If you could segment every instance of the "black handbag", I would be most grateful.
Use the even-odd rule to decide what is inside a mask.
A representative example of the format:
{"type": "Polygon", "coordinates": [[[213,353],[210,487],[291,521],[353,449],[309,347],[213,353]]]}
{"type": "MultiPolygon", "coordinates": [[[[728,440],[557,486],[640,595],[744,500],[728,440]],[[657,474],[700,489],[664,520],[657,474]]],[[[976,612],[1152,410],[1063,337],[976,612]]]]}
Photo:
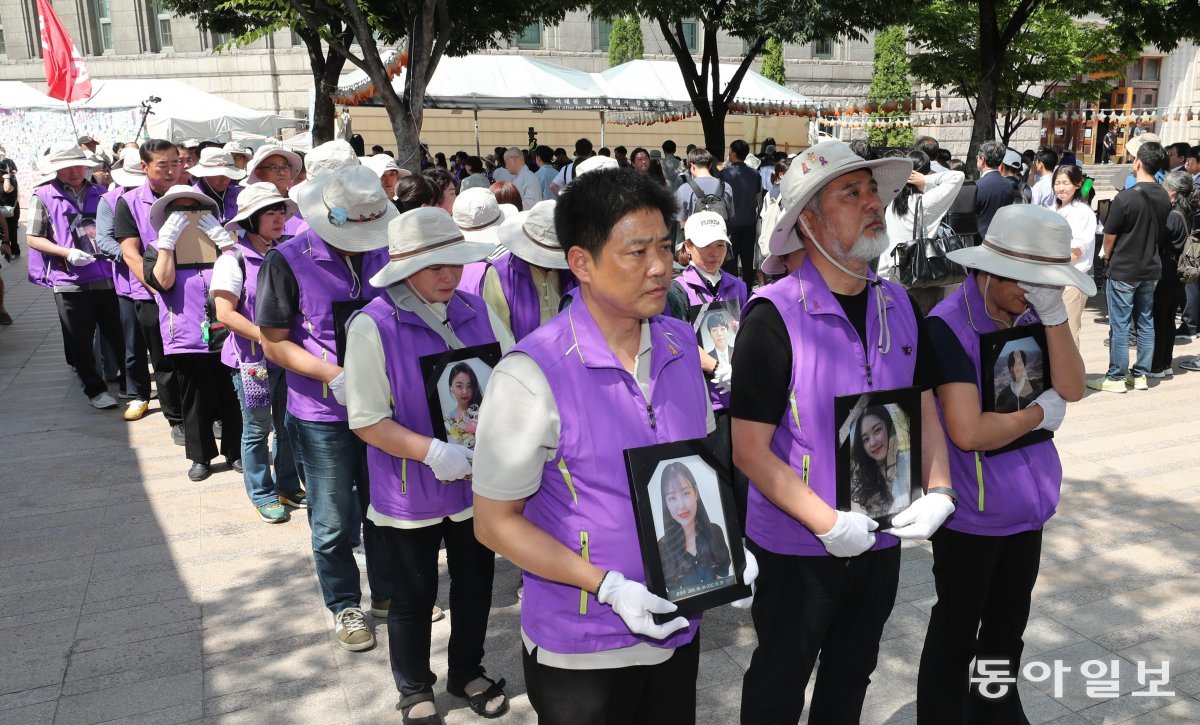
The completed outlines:
{"type": "Polygon", "coordinates": [[[966,276],[966,269],[950,260],[946,256],[953,251],[974,246],[974,234],[958,234],[943,220],[932,237],[924,237],[923,210],[922,198],[918,197],[916,201],[912,241],[896,245],[892,252],[893,264],[897,280],[906,288],[928,288],[945,286],[962,282],[966,276]]]}

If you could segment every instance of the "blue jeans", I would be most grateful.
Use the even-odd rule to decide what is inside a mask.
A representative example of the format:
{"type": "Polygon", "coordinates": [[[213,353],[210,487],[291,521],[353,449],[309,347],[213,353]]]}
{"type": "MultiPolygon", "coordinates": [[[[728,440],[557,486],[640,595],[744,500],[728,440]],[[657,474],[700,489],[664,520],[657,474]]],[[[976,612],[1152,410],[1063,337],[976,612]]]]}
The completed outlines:
{"type": "Polygon", "coordinates": [[[1129,282],[1114,280],[1110,278],[1107,282],[1106,291],[1110,322],[1110,366],[1106,376],[1113,380],[1123,380],[1129,371],[1128,341],[1131,328],[1135,327],[1137,335],[1137,356],[1132,370],[1135,377],[1148,375],[1152,362],[1155,336],[1153,317],[1153,297],[1157,281],[1129,282]]]}
{"type": "MultiPolygon", "coordinates": [[[[365,445],[349,428],[347,422],[314,422],[299,419],[288,413],[286,423],[305,481],[316,571],[326,605],[335,614],[347,608],[360,606],[361,593],[359,572],[352,551],[351,537],[359,524],[358,507],[365,511],[369,505],[369,486],[366,474],[365,445]]],[[[368,580],[373,600],[391,599],[393,586],[386,546],[373,523],[363,521],[363,540],[368,562],[368,580]]]]}
{"type": "Polygon", "coordinates": [[[233,383],[241,407],[243,423],[241,442],[241,456],[244,469],[243,477],[248,496],[256,507],[277,501],[280,493],[290,497],[300,492],[300,480],[293,451],[284,421],[287,392],[285,372],[282,368],[269,368],[271,403],[270,408],[247,408],[240,371],[236,369],[232,370],[233,383]],[[273,456],[270,447],[270,435],[273,428],[275,432],[275,448],[273,456]]]}

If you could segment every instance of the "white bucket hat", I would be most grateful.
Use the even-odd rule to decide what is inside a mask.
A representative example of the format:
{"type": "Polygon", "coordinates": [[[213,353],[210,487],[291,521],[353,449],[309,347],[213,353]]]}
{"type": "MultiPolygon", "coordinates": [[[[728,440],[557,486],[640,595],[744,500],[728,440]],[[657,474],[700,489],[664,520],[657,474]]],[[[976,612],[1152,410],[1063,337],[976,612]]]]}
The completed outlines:
{"type": "Polygon", "coordinates": [[[388,247],[390,262],[368,280],[374,287],[380,288],[398,283],[425,268],[434,265],[463,265],[484,260],[493,249],[493,244],[468,240],[443,209],[435,207],[420,207],[401,214],[390,221],[387,230],[388,247]]]}
{"type": "Polygon", "coordinates": [[[381,178],[388,171],[397,171],[400,178],[413,175],[409,170],[400,168],[392,157],[386,154],[378,154],[378,155],[367,157],[359,157],[359,161],[362,165],[372,169],[381,178]]]}
{"type": "Polygon", "coordinates": [[[845,174],[864,169],[870,171],[877,184],[882,206],[886,208],[904,185],[912,171],[911,161],[906,157],[867,161],[856,155],[844,142],[828,139],[796,155],[783,179],[781,191],[782,213],[776,224],[769,243],[770,253],[777,256],[803,247],[795,228],[800,214],[809,201],[830,181],[845,174]]]}
{"type": "Polygon", "coordinates": [[[304,163],[307,173],[307,178],[311,180],[320,175],[328,172],[360,165],[359,159],[355,154],[352,146],[343,139],[337,139],[314,147],[304,158],[304,163]]]}
{"type": "Polygon", "coordinates": [[[597,155],[588,158],[579,163],[575,171],[575,177],[591,172],[599,170],[619,168],[619,163],[615,158],[597,155]]]}
{"type": "Polygon", "coordinates": [[[236,141],[229,141],[222,146],[223,150],[233,155],[241,155],[247,157],[247,159],[253,158],[253,151],[248,147],[236,141]]]}
{"type": "Polygon", "coordinates": [[[704,248],[717,241],[723,241],[730,242],[725,221],[718,213],[709,211],[702,211],[690,215],[685,223],[684,232],[685,240],[690,241],[697,247],[704,248]]]}
{"type": "Polygon", "coordinates": [[[248,183],[256,183],[264,180],[258,177],[256,173],[257,167],[266,159],[274,155],[278,155],[284,158],[291,168],[293,180],[304,167],[300,157],[292,151],[278,144],[266,144],[258,148],[245,169],[248,183]]]}
{"type": "Polygon", "coordinates": [[[1144,143],[1149,142],[1161,143],[1161,138],[1156,134],[1151,132],[1147,132],[1134,137],[1125,143],[1126,154],[1131,157],[1136,157],[1138,151],[1144,143]]]}
{"type": "Polygon", "coordinates": [[[364,252],[387,247],[387,224],[398,215],[398,211],[381,187],[378,177],[369,169],[358,166],[321,175],[289,190],[289,196],[297,202],[301,213],[314,232],[335,248],[349,252],[364,252]]]}
{"type": "Polygon", "coordinates": [[[196,165],[186,170],[192,177],[201,177],[224,176],[234,181],[241,180],[247,176],[247,171],[238,169],[234,163],[232,154],[220,147],[206,147],[200,153],[200,159],[196,165]]]}
{"type": "Polygon", "coordinates": [[[563,270],[568,269],[567,259],[556,234],[554,216],[556,200],[545,200],[535,204],[529,211],[521,212],[504,222],[500,227],[498,233],[499,242],[514,255],[528,263],[542,268],[563,270]]]}
{"type": "Polygon", "coordinates": [[[215,213],[217,209],[215,201],[205,194],[196,190],[189,185],[172,185],[164,195],[156,200],[151,207],[149,218],[152,228],[160,229],[169,215],[167,208],[173,201],[186,198],[200,202],[201,207],[215,213]]]}
{"type": "Polygon", "coordinates": [[[489,242],[494,245],[499,243],[498,232],[501,224],[520,213],[515,206],[508,204],[499,204],[491,190],[476,186],[467,190],[458,195],[453,206],[453,221],[468,240],[489,242]]]}
{"type": "Polygon", "coordinates": [[[57,178],[57,171],[64,169],[78,166],[88,169],[93,169],[100,166],[100,162],[89,158],[83,150],[76,144],[68,142],[53,145],[47,154],[38,159],[38,170],[41,175],[37,183],[38,185],[47,183],[57,178]]]}
{"type": "Polygon", "coordinates": [[[122,187],[132,188],[141,186],[145,183],[147,176],[141,165],[140,153],[138,148],[122,148],[117,164],[113,166],[111,173],[113,180],[122,187]]]}
{"type": "Polygon", "coordinates": [[[1071,264],[1071,251],[1072,230],[1067,221],[1053,210],[1035,205],[1020,204],[1003,207],[995,214],[982,245],[950,252],[947,258],[965,267],[1031,284],[1076,287],[1090,297],[1097,292],[1094,280],[1071,264]]]}
{"type": "Polygon", "coordinates": [[[268,182],[260,182],[246,186],[238,195],[238,207],[237,214],[224,225],[225,229],[235,233],[242,229],[240,222],[248,219],[256,212],[267,207],[281,203],[285,204],[287,218],[290,218],[298,213],[298,206],[295,201],[279,194],[275,185],[268,182]]]}

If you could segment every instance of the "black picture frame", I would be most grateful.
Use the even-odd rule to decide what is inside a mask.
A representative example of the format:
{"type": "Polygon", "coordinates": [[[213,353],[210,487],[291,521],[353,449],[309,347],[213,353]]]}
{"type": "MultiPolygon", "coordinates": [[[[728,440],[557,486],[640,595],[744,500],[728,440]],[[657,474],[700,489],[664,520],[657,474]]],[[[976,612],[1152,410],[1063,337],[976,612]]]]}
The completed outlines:
{"type": "Polygon", "coordinates": [[[751,592],[744,579],[746,559],[734,490],[732,468],[726,457],[714,450],[714,441],[711,437],[659,444],[625,450],[625,459],[647,587],[653,593],[676,604],[678,611],[654,617],[656,622],[663,623],[679,616],[688,616],[750,596],[751,592]],[[664,555],[683,530],[674,514],[669,514],[662,490],[665,475],[679,481],[679,466],[686,470],[698,501],[692,513],[698,523],[704,517],[709,525],[709,537],[697,546],[697,557],[677,556],[665,564],[664,555]],[[697,561],[703,545],[707,561],[697,561]],[[684,582],[709,576],[716,577],[709,581],[684,582]],[[727,555],[728,561],[725,575],[720,570],[727,555]],[[672,565],[672,575],[667,574],[668,563],[672,565]]]}
{"type": "Polygon", "coordinates": [[[488,380],[501,358],[500,344],[494,342],[420,357],[419,362],[429,409],[433,436],[445,442],[461,444],[474,449],[474,431],[464,431],[461,437],[450,433],[451,420],[445,416],[449,406],[448,378],[459,362],[470,368],[478,383],[480,400],[485,393],[488,380]]]}
{"type": "Polygon", "coordinates": [[[921,451],[921,390],[915,386],[834,397],[837,509],[843,511],[857,511],[873,518],[881,529],[890,528],[892,517],[922,496],[921,451]],[[866,475],[867,465],[879,466],[872,443],[864,442],[862,427],[865,418],[876,426],[875,430],[887,434],[882,452],[888,462],[894,457],[894,483],[888,484],[886,469],[881,483],[887,485],[886,490],[881,490],[879,478],[866,475]]]}
{"type": "MultiPolygon", "coordinates": [[[[1040,324],[1032,324],[984,334],[980,337],[980,388],[983,412],[1012,413],[1027,408],[1045,389],[1051,378],[1050,360],[1044,326],[1040,324]],[[1017,351],[1022,352],[1030,391],[1024,395],[1015,395],[1010,385],[1012,378],[1009,372],[1009,357],[1017,351]]],[[[1049,430],[1033,430],[1001,448],[986,452],[985,456],[993,456],[1052,439],[1055,435],[1049,430]]]]}
{"type": "Polygon", "coordinates": [[[715,345],[708,327],[709,320],[723,314],[728,322],[728,354],[731,359],[738,329],[740,325],[741,303],[736,299],[729,299],[693,305],[688,308],[688,319],[694,330],[698,344],[705,353],[716,358],[713,352],[715,345]]]}

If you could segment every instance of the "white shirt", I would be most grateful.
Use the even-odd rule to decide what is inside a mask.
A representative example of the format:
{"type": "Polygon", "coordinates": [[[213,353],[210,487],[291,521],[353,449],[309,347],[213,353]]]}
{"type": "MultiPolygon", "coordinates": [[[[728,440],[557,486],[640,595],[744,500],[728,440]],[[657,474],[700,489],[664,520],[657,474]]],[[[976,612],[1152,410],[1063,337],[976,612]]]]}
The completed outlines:
{"type": "Polygon", "coordinates": [[[1042,175],[1031,189],[1032,193],[1031,204],[1053,209],[1056,207],[1057,199],[1054,193],[1052,184],[1053,172],[1042,175]]]}
{"type": "Polygon", "coordinates": [[[1072,231],[1072,237],[1071,248],[1081,250],[1082,256],[1072,264],[1083,273],[1091,272],[1095,249],[1098,220],[1096,215],[1090,207],[1079,199],[1075,199],[1070,203],[1057,208],[1057,212],[1068,221],[1072,231]]]}
{"type": "Polygon", "coordinates": [[[517,188],[522,200],[522,211],[528,211],[538,202],[542,200],[541,182],[537,175],[523,165],[518,174],[514,175],[503,167],[496,169],[493,173],[493,179],[498,182],[510,182],[517,188]]]}
{"type": "Polygon", "coordinates": [[[244,276],[242,267],[234,255],[221,253],[218,257],[214,265],[210,286],[212,292],[220,291],[229,292],[240,299],[244,284],[244,276]]]}
{"type": "Polygon", "coordinates": [[[932,236],[953,204],[965,180],[964,172],[954,171],[925,175],[925,191],[921,194],[913,194],[909,197],[907,213],[903,216],[897,214],[893,204],[889,204],[884,215],[889,244],[887,250],[880,257],[877,271],[879,276],[888,278],[892,265],[892,252],[898,244],[911,242],[914,236],[917,199],[921,200],[923,223],[922,237],[932,236]]]}

